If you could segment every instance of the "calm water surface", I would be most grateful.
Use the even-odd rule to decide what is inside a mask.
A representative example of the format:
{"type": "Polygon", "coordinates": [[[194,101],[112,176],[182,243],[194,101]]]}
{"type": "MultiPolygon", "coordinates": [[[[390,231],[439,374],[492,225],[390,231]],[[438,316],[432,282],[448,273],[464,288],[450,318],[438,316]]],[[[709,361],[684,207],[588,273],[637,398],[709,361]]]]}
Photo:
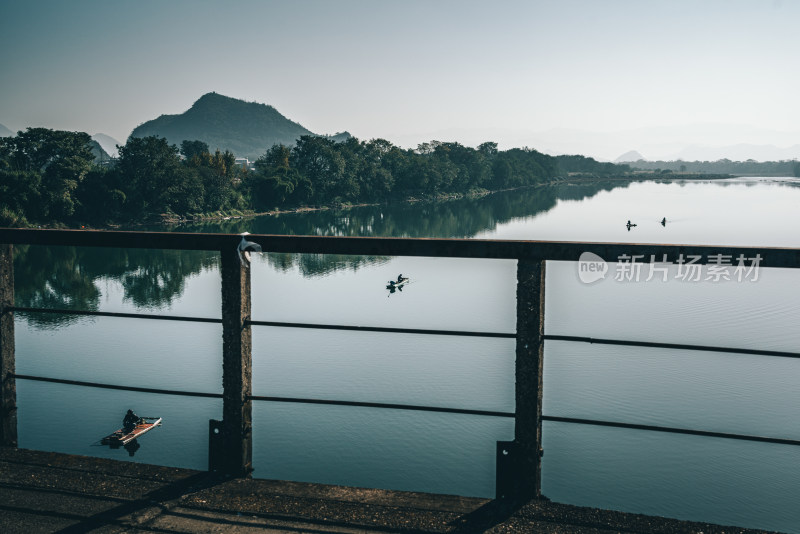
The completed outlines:
{"type": "MultiPolygon", "coordinates": [[[[745,178],[712,182],[614,183],[544,188],[447,203],[388,206],[287,215],[180,228],[189,231],[674,243],[800,247],[800,180],[745,178]]],[[[797,447],[544,422],[543,493],[559,502],[800,533],[800,451],[797,447]]],[[[548,341],[545,356],[544,414],[800,439],[800,362],[792,359],[548,341]]],[[[479,496],[494,496],[494,442],[513,438],[513,422],[504,418],[259,402],[254,404],[254,476],[479,496]]],[[[269,254],[253,259],[253,319],[266,320],[513,332],[515,327],[515,265],[514,261],[269,254]],[[403,291],[389,295],[384,286],[401,272],[413,280],[403,291]]],[[[254,394],[514,411],[514,341],[253,327],[254,394]]],[[[759,269],[757,279],[686,282],[672,266],[667,280],[617,281],[614,262],[606,278],[591,285],[580,283],[576,263],[548,262],[546,332],[555,334],[799,351],[800,273],[784,269],[759,269]]],[[[109,318],[52,317],[43,314],[17,316],[17,373],[189,391],[221,392],[221,326],[109,318]]],[[[82,388],[19,380],[18,385],[20,446],[202,469],[206,466],[207,419],[221,418],[221,401],[82,388]],[[143,438],[135,455],[98,446],[96,440],[115,428],[129,406],[142,415],[163,416],[164,426],[143,438]],[[88,421],[85,432],[54,443],[47,423],[77,416],[88,421]]],[[[18,305],[219,317],[221,302],[217,256],[202,252],[107,250],[19,247],[16,261],[18,305]]]]}

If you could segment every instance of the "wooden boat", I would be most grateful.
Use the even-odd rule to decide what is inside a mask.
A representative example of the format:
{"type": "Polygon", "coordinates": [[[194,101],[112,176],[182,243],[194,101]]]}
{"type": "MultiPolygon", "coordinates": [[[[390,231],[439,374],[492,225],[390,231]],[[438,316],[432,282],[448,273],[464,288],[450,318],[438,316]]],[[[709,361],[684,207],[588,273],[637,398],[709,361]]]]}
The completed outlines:
{"type": "Polygon", "coordinates": [[[399,282],[394,280],[389,281],[387,284],[386,289],[400,289],[405,285],[410,282],[410,278],[402,278],[399,282]]]}
{"type": "Polygon", "coordinates": [[[148,432],[157,426],[161,426],[162,418],[141,418],[139,422],[132,431],[126,432],[124,428],[119,429],[105,437],[101,441],[102,444],[107,444],[113,446],[118,446],[127,444],[137,438],[148,432]]]}

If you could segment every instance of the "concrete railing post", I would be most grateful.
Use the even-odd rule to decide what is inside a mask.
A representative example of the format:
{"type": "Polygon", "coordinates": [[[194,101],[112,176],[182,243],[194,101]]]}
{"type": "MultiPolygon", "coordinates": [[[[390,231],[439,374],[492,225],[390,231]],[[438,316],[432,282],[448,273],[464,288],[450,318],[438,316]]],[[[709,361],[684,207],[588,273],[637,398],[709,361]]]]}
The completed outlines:
{"type": "Polygon", "coordinates": [[[511,463],[514,467],[514,475],[510,483],[509,491],[516,498],[539,497],[541,493],[542,419],[543,366],[544,346],[543,342],[545,314],[545,259],[518,260],[517,285],[516,389],[515,438],[513,443],[511,463]]]}
{"type": "Polygon", "coordinates": [[[16,447],[18,442],[17,433],[17,416],[15,370],[15,349],[14,314],[7,308],[14,307],[14,281],[13,258],[13,246],[8,244],[0,244],[0,446],[9,447],[16,447]]]}
{"type": "Polygon", "coordinates": [[[230,249],[221,251],[223,348],[223,411],[221,456],[219,465],[225,474],[237,477],[247,477],[252,471],[252,403],[250,399],[252,380],[252,345],[251,328],[249,324],[251,309],[251,282],[249,261],[240,261],[234,244],[230,249]]]}

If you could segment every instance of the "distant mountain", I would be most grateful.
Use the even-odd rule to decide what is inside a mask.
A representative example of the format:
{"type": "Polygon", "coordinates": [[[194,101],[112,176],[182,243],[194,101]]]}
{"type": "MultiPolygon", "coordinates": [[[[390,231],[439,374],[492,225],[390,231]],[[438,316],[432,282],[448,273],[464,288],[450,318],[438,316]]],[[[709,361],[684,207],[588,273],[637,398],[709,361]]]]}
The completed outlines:
{"type": "Polygon", "coordinates": [[[110,156],[104,149],[96,140],[92,139],[90,142],[91,150],[95,157],[95,161],[99,163],[108,162],[111,158],[110,156]]]}
{"type": "Polygon", "coordinates": [[[325,135],[325,137],[335,142],[344,142],[352,136],[349,132],[345,131],[331,135],[325,135]]]}
{"type": "MultiPolygon", "coordinates": [[[[256,159],[265,153],[267,149],[276,144],[293,145],[300,136],[307,135],[317,135],[299,124],[286,118],[272,106],[231,98],[213,92],[204,95],[194,103],[190,109],[180,115],[162,115],[156,119],[144,123],[133,130],[131,137],[143,137],[153,135],[164,137],[171,143],[179,146],[183,140],[200,140],[208,144],[210,149],[230,150],[238,156],[256,159]]],[[[351,137],[347,132],[330,137],[336,139],[341,136],[351,137]]]]}
{"type": "Polygon", "coordinates": [[[93,140],[97,142],[108,155],[114,158],[118,157],[118,151],[115,145],[121,145],[121,143],[115,139],[108,135],[101,133],[97,133],[92,136],[93,140]]]}
{"type": "Polygon", "coordinates": [[[11,130],[4,126],[4,125],[0,124],[0,137],[12,136],[16,135],[11,130]]]}
{"type": "Polygon", "coordinates": [[[629,151],[623,154],[614,160],[614,163],[626,163],[638,161],[644,159],[642,155],[638,152],[634,150],[635,151],[629,151]]]}

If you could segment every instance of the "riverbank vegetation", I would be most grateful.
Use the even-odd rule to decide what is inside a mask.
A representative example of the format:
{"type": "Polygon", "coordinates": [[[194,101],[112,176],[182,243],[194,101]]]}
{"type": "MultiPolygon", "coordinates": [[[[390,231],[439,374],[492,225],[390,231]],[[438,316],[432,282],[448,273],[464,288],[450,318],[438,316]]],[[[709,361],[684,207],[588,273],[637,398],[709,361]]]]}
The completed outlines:
{"type": "Polygon", "coordinates": [[[791,176],[800,177],[800,162],[792,160],[759,162],[754,160],[740,161],[734,161],[725,159],[714,161],[649,161],[641,160],[630,163],[633,168],[644,171],[651,171],[656,174],[668,174],[672,173],[687,174],[704,174],[758,176],[791,176]]]}
{"type": "Polygon", "coordinates": [[[131,137],[119,150],[118,160],[100,163],[91,152],[91,140],[87,133],[30,128],[12,137],[0,138],[0,226],[50,225],[66,226],[128,224],[167,219],[203,218],[315,206],[383,202],[464,194],[536,185],[573,173],[601,177],[630,173],[630,166],[599,162],[583,156],[550,156],[526,147],[500,151],[496,143],[486,142],[474,149],[457,143],[433,141],[419,145],[416,149],[402,149],[383,139],[361,141],[352,137],[343,142],[316,136],[302,136],[293,147],[279,144],[268,148],[251,169],[237,163],[233,152],[212,150],[202,141],[186,140],[178,147],[159,137],[131,137]]]}

